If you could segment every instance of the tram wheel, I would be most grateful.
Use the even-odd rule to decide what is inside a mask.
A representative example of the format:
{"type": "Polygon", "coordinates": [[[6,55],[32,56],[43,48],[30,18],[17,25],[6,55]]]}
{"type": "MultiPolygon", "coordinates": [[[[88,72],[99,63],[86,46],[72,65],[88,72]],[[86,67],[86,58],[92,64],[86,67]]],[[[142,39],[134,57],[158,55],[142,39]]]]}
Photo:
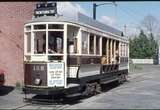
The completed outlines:
{"type": "Polygon", "coordinates": [[[123,78],[122,74],[118,76],[118,84],[122,84],[123,82],[123,78]]]}
{"type": "Polygon", "coordinates": [[[82,93],[83,96],[89,96],[90,92],[90,88],[89,84],[86,84],[84,91],[82,93]]]}
{"type": "Polygon", "coordinates": [[[97,93],[99,88],[98,86],[96,87],[96,83],[87,83],[85,87],[85,89],[82,93],[83,96],[91,96],[96,94],[96,90],[97,88],[97,93]]]}
{"type": "Polygon", "coordinates": [[[95,88],[95,94],[98,94],[102,92],[101,89],[102,91],[101,85],[98,83],[96,83],[95,88]]]}
{"type": "Polygon", "coordinates": [[[128,75],[126,74],[124,74],[124,82],[128,81],[128,75]]]}

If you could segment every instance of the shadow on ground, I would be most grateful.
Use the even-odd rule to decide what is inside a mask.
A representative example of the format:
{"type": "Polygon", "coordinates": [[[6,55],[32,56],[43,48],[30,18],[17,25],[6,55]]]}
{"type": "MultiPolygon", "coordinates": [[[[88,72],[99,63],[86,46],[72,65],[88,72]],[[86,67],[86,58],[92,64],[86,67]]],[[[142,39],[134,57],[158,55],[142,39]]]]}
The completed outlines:
{"type": "Polygon", "coordinates": [[[15,87],[9,86],[1,86],[0,89],[0,96],[3,96],[8,94],[15,89],[13,88],[15,87]]]}
{"type": "MultiPolygon", "coordinates": [[[[43,105],[50,104],[63,104],[61,105],[67,104],[72,105],[82,102],[82,100],[86,99],[93,96],[94,95],[89,96],[85,97],[87,96],[76,96],[67,98],[63,96],[65,95],[60,94],[58,95],[53,95],[55,96],[51,95],[36,95],[31,98],[32,99],[27,100],[27,102],[30,102],[36,104],[45,104],[43,105]]],[[[109,91],[110,90],[119,86],[116,82],[111,83],[102,85],[102,93],[105,92],[109,91]]]]}

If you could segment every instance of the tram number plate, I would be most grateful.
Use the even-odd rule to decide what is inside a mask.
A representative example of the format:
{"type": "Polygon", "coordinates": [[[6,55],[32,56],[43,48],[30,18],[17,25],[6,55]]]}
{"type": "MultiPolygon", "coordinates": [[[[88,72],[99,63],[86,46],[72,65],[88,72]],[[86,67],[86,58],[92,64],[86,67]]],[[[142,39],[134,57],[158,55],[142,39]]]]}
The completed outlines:
{"type": "Polygon", "coordinates": [[[56,62],[58,63],[48,63],[47,68],[48,68],[47,71],[48,69],[47,76],[47,83],[49,87],[63,87],[65,83],[64,84],[65,79],[64,74],[64,63],[56,62]]]}

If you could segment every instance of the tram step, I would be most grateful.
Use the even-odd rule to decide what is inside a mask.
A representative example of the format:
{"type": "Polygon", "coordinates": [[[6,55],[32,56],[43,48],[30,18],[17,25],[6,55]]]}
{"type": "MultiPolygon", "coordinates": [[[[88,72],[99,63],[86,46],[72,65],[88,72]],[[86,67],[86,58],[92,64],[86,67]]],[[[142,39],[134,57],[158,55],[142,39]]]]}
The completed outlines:
{"type": "Polygon", "coordinates": [[[78,87],[81,85],[79,84],[71,83],[67,85],[67,88],[78,87]]]}
{"type": "Polygon", "coordinates": [[[66,95],[66,98],[77,97],[83,95],[80,93],[74,93],[76,94],[72,94],[66,95]]]}
{"type": "Polygon", "coordinates": [[[119,79],[117,78],[109,80],[105,81],[102,81],[101,84],[105,84],[110,83],[119,79]]]}

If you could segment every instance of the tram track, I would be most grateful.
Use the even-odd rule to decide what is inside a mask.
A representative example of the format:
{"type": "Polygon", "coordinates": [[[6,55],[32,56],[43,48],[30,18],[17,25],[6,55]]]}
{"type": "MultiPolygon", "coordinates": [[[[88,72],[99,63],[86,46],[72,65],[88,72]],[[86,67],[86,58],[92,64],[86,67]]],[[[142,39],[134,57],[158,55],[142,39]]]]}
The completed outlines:
{"type": "Polygon", "coordinates": [[[74,104],[74,103],[78,103],[76,102],[82,99],[81,98],[79,99],[76,98],[76,101],[75,98],[64,98],[63,101],[60,97],[60,99],[41,99],[35,100],[31,98],[31,99],[26,100],[25,98],[24,103],[24,104],[19,106],[15,108],[14,109],[14,110],[25,109],[30,109],[30,108],[39,110],[40,109],[64,109],[74,104]]]}
{"type": "Polygon", "coordinates": [[[39,104],[37,103],[38,104],[32,103],[28,103],[30,104],[24,104],[26,105],[19,106],[15,108],[14,109],[14,110],[25,109],[30,109],[30,108],[39,110],[40,109],[47,109],[45,108],[50,109],[66,109],[64,108],[71,106],[67,104],[58,104],[54,103],[50,104],[52,103],[48,104],[46,104],[42,103],[44,104],[40,103],[39,104]]]}
{"type": "Polygon", "coordinates": [[[26,104],[22,106],[20,106],[15,108],[14,110],[17,110],[29,105],[32,105],[30,104],[26,104]]]}

